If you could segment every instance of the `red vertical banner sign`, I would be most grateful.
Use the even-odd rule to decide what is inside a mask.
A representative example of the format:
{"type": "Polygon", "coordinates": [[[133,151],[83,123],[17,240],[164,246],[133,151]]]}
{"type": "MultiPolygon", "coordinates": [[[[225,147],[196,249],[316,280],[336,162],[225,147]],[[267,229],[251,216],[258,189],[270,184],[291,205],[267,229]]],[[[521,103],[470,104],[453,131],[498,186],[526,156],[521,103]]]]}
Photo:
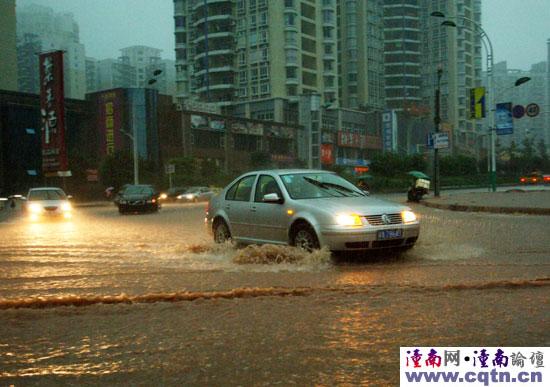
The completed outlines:
{"type": "Polygon", "coordinates": [[[42,145],[42,169],[45,176],[65,176],[69,175],[66,145],[65,138],[64,84],[63,71],[63,51],[54,51],[47,53],[41,54],[39,58],[40,72],[41,123],[42,145]]]}

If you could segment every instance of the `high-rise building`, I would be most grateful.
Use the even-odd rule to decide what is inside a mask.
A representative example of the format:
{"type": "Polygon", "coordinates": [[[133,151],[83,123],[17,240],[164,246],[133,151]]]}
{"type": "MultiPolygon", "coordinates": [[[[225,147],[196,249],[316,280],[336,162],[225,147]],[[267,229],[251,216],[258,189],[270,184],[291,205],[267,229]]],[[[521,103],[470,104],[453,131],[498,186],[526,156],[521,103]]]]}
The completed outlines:
{"type": "Polygon", "coordinates": [[[135,68],[128,63],[113,59],[105,59],[97,62],[97,90],[104,90],[116,88],[128,88],[135,87],[137,83],[137,73],[135,68]]]}
{"type": "Polygon", "coordinates": [[[397,110],[398,115],[398,139],[400,151],[414,152],[418,146],[424,145],[426,133],[434,130],[433,125],[435,91],[437,87],[438,69],[441,69],[440,96],[440,104],[441,130],[450,133],[452,150],[465,151],[472,149],[478,138],[481,125],[469,119],[469,89],[481,85],[481,43],[480,32],[474,23],[481,24],[481,4],[479,0],[384,0],[385,73],[386,108],[397,110]],[[444,15],[445,19],[432,16],[433,11],[444,15]],[[454,22],[446,26],[440,24],[445,20],[454,22]]]}
{"type": "Polygon", "coordinates": [[[151,72],[151,68],[160,63],[161,59],[160,55],[162,50],[152,47],[138,45],[120,49],[121,54],[120,61],[133,67],[136,69],[137,77],[137,82],[136,87],[144,87],[148,86],[148,81],[153,77],[153,73],[151,72]]]}
{"type": "Polygon", "coordinates": [[[71,13],[55,13],[51,8],[35,5],[30,5],[17,9],[18,65],[26,70],[19,72],[19,84],[23,88],[19,90],[34,93],[39,93],[39,83],[34,81],[39,78],[38,53],[54,50],[65,50],[64,60],[65,84],[65,96],[69,98],[84,99],[86,92],[86,61],[84,45],[79,42],[79,28],[71,13]]]}
{"type": "Polygon", "coordinates": [[[98,90],[98,61],[94,58],[90,57],[86,57],[86,84],[87,94],[98,90]]]}
{"type": "MultiPolygon", "coordinates": [[[[353,109],[360,109],[370,111],[383,109],[385,104],[384,95],[384,53],[383,0],[341,0],[337,2],[338,18],[338,58],[339,94],[340,106],[353,109]]],[[[331,33],[324,29],[323,35],[331,33]]]]}
{"type": "Polygon", "coordinates": [[[337,52],[337,17],[335,0],[282,1],[250,0],[206,2],[174,0],[175,20],[177,97],[182,101],[188,99],[203,101],[225,109],[239,116],[283,121],[297,114],[297,103],[301,94],[321,94],[322,103],[332,103],[338,99],[337,52]]]}
{"type": "Polygon", "coordinates": [[[5,0],[0,2],[0,37],[1,35],[0,44],[0,89],[16,91],[17,89],[17,65],[16,42],[16,28],[15,5],[15,0],[5,0]]]}

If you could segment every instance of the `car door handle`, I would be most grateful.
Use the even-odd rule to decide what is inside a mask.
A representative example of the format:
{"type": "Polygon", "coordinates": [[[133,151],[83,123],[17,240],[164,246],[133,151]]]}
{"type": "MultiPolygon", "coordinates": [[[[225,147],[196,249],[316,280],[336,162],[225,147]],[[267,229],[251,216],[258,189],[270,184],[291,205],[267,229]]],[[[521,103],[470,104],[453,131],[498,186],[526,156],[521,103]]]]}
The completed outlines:
{"type": "Polygon", "coordinates": [[[251,207],[250,211],[252,212],[256,212],[256,207],[251,207]]]}
{"type": "Polygon", "coordinates": [[[230,208],[229,204],[228,206],[227,204],[225,207],[226,210],[229,210],[230,208]]]}

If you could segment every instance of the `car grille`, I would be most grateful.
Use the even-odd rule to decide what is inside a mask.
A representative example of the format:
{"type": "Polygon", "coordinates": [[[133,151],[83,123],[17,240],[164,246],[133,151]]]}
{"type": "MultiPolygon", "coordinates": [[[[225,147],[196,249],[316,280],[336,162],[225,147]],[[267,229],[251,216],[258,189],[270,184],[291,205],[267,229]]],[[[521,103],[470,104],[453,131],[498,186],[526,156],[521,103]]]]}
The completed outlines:
{"type": "Polygon", "coordinates": [[[365,216],[365,218],[368,222],[371,225],[376,226],[391,225],[398,224],[402,224],[402,217],[400,213],[396,213],[392,214],[387,214],[389,221],[390,222],[386,223],[382,220],[383,215],[371,215],[365,216]]]}
{"type": "Polygon", "coordinates": [[[142,200],[137,200],[135,201],[129,201],[128,204],[133,205],[142,205],[146,203],[142,200]]]}
{"type": "Polygon", "coordinates": [[[49,207],[45,207],[43,208],[47,211],[53,211],[57,210],[57,206],[47,206],[49,207]]]}

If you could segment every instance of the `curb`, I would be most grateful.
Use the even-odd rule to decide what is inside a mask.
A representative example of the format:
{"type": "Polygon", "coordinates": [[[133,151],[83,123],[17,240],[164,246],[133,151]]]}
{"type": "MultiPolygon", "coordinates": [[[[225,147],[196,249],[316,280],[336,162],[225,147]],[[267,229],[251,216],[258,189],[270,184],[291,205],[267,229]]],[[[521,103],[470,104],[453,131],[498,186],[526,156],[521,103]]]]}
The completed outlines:
{"type": "Polygon", "coordinates": [[[479,206],[475,206],[455,204],[451,204],[437,203],[427,201],[423,201],[419,203],[427,207],[448,210],[452,211],[471,212],[478,212],[499,213],[512,214],[517,213],[533,215],[550,215],[550,208],[540,208],[518,207],[501,207],[479,206]]]}

